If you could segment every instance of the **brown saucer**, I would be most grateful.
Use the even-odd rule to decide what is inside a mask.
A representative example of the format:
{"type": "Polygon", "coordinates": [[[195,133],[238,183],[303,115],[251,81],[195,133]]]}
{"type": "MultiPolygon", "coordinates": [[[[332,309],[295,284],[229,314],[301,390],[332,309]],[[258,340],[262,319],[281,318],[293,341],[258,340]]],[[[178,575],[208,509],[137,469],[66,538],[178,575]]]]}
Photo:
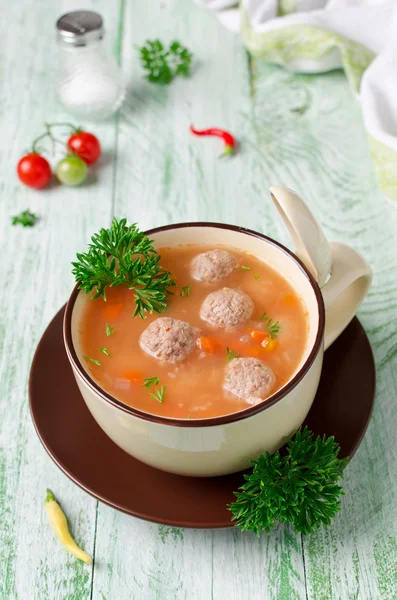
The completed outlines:
{"type": "MultiPolygon", "coordinates": [[[[143,519],[172,526],[202,528],[219,528],[231,526],[230,513],[225,506],[234,499],[233,493],[243,482],[242,474],[213,478],[195,478],[172,475],[149,467],[130,456],[113,443],[99,427],[89,412],[79,391],[65,352],[62,333],[63,307],[49,325],[38,346],[31,369],[29,386],[30,408],[35,428],[47,452],[63,472],[79,486],[96,498],[119,510],[143,519]]],[[[315,433],[335,436],[341,447],[341,455],[351,457],[358,448],[367,427],[373,409],[375,384],[375,367],[369,342],[359,321],[355,318],[343,334],[326,353],[319,389],[306,423],[315,433]]]]}

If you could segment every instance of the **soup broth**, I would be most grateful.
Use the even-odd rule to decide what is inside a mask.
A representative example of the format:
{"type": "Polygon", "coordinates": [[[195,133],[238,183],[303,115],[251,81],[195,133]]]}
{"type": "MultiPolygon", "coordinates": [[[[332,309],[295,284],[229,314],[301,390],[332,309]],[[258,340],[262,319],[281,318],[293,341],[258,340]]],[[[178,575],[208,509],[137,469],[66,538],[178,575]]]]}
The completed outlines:
{"type": "Polygon", "coordinates": [[[134,295],[125,285],[107,289],[107,302],[100,298],[87,302],[79,330],[82,362],[101,387],[126,404],[145,412],[172,418],[191,419],[214,417],[240,411],[261,400],[250,395],[241,398],[230,390],[228,370],[235,356],[257,359],[271,370],[270,396],[281,388],[294,374],[302,358],[308,334],[308,322],[306,308],[289,283],[268,265],[250,254],[230,248],[218,248],[230,252],[236,267],[222,279],[209,282],[199,281],[193,277],[192,262],[195,257],[217,247],[204,245],[185,245],[160,249],[162,267],[172,272],[177,282],[164,313],[149,315],[146,319],[132,318],[134,307],[134,295]],[[178,319],[194,327],[194,348],[183,360],[164,362],[142,350],[139,337],[150,324],[163,317],[178,319]],[[220,291],[229,288],[229,294],[236,294],[228,301],[228,306],[235,307],[235,298],[249,296],[247,312],[243,314],[244,322],[239,324],[234,321],[230,327],[218,327],[207,320],[203,304],[209,294],[220,291]]]}

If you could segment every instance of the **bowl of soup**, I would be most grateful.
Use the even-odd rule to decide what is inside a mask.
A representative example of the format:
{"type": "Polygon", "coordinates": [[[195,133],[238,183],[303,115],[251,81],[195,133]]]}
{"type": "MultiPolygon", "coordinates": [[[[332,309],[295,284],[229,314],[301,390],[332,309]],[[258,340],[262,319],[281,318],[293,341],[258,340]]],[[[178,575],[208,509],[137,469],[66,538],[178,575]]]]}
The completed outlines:
{"type": "Polygon", "coordinates": [[[350,321],[370,285],[371,269],[357,252],[341,244],[329,245],[319,226],[301,199],[283,188],[273,188],[278,194],[281,212],[287,224],[307,267],[296,255],[274,240],[254,231],[234,226],[214,223],[185,223],[164,226],[145,232],[161,257],[161,267],[173,274],[176,282],[164,311],[147,314],[145,319],[134,316],[133,293],[125,284],[106,289],[106,300],[94,297],[76,285],[67,304],[64,322],[65,347],[79,388],[88,408],[101,428],[118,446],[137,459],[155,468],[186,476],[219,476],[246,469],[250,461],[265,451],[273,453],[300,427],[312,405],[320,379],[325,341],[328,346],[350,321]],[[324,297],[327,305],[327,329],[325,325],[324,297]]]}
{"type": "Polygon", "coordinates": [[[272,452],[282,445],[284,439],[301,425],[311,406],[319,380],[323,356],[324,306],[321,293],[311,274],[295,256],[276,242],[256,232],[225,225],[204,223],[171,225],[146,232],[161,255],[161,265],[173,273],[178,284],[164,313],[149,315],[146,319],[132,318],[131,290],[120,285],[107,291],[107,301],[92,298],[76,286],[67,305],[64,328],[66,348],[81,393],[94,418],[111,439],[128,453],[151,466],[178,474],[200,476],[219,475],[238,471],[246,467],[250,460],[265,450],[272,452]]]}

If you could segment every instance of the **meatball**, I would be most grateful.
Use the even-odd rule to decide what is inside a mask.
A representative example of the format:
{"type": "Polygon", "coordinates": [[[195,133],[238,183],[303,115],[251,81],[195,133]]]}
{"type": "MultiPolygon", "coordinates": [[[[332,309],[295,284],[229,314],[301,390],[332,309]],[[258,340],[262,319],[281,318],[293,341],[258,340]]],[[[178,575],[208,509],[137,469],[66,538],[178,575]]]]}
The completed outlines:
{"type": "Polygon", "coordinates": [[[150,355],[162,361],[172,363],[183,360],[194,350],[198,331],[186,322],[168,317],[163,318],[158,318],[147,327],[140,336],[140,345],[143,350],[150,355]]]}
{"type": "Polygon", "coordinates": [[[268,397],[275,384],[275,376],[272,370],[262,362],[255,358],[235,358],[227,365],[223,388],[239,398],[242,398],[254,404],[268,397]]]}
{"type": "Polygon", "coordinates": [[[238,265],[233,255],[227,251],[217,249],[205,252],[198,255],[191,261],[191,271],[192,275],[195,279],[203,282],[212,283],[226,278],[238,265]]]}
{"type": "Polygon", "coordinates": [[[203,320],[216,327],[228,329],[237,328],[251,318],[254,308],[253,302],[249,296],[242,291],[237,289],[224,288],[208,295],[205,299],[200,310],[200,316],[203,320]]]}

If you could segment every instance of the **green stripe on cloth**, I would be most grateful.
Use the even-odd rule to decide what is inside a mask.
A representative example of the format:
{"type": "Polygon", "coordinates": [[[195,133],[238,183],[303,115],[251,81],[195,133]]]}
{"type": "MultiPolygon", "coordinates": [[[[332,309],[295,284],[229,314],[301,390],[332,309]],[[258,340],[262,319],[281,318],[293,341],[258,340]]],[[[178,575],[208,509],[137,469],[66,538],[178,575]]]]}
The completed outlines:
{"type": "Polygon", "coordinates": [[[397,201],[397,152],[394,151],[389,147],[378,141],[371,136],[368,136],[370,149],[376,172],[379,185],[382,190],[390,200],[397,201]]]}
{"type": "Polygon", "coordinates": [[[279,0],[278,3],[278,16],[285,16],[289,14],[293,13],[297,11],[297,0],[279,0]]]}
{"type": "Polygon", "coordinates": [[[374,53],[358,43],[344,38],[338,34],[325,29],[309,25],[292,25],[261,33],[255,33],[250,26],[246,13],[242,10],[241,33],[244,42],[252,55],[256,57],[265,58],[267,61],[287,66],[290,62],[302,59],[318,60],[336,50],[340,51],[343,65],[350,83],[354,89],[358,91],[362,75],[374,58],[374,53]]]}

